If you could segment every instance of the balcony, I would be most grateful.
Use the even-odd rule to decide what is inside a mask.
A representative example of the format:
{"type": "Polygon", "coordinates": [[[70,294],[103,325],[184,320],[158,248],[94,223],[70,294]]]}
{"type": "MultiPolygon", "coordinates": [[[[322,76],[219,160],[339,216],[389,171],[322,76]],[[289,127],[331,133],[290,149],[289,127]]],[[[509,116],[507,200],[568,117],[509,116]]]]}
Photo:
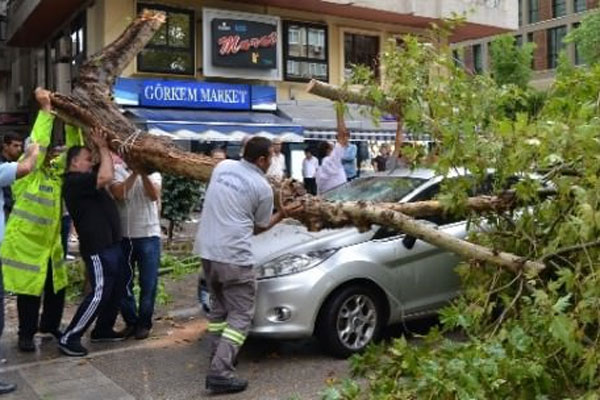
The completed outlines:
{"type": "Polygon", "coordinates": [[[432,22],[437,22],[455,12],[459,13],[467,12],[467,23],[458,29],[450,40],[455,42],[484,37],[518,29],[518,0],[301,0],[241,0],[248,3],[314,12],[343,17],[402,25],[422,29],[428,28],[432,22]]]}
{"type": "Polygon", "coordinates": [[[8,4],[8,17],[9,17],[6,37],[8,45],[20,47],[37,47],[43,44],[66,21],[76,12],[90,2],[90,0],[10,0],[8,4]]]}

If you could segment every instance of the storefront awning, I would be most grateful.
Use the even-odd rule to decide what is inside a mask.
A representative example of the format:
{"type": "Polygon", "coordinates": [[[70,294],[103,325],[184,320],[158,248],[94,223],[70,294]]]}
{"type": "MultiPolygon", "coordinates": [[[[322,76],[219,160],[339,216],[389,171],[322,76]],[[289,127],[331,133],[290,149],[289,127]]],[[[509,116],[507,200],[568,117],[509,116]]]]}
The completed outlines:
{"type": "Polygon", "coordinates": [[[303,131],[302,127],[276,115],[271,113],[240,111],[202,111],[194,110],[137,108],[126,108],[126,114],[130,114],[133,121],[142,128],[152,134],[167,136],[175,140],[224,141],[241,141],[245,136],[252,135],[262,136],[271,139],[277,137],[286,142],[303,142],[303,131]]]}
{"type": "MultiPolygon", "coordinates": [[[[395,131],[350,131],[351,140],[356,141],[395,141],[395,131]]],[[[304,138],[307,140],[335,140],[337,133],[335,130],[316,130],[308,129],[304,131],[304,138]]]]}

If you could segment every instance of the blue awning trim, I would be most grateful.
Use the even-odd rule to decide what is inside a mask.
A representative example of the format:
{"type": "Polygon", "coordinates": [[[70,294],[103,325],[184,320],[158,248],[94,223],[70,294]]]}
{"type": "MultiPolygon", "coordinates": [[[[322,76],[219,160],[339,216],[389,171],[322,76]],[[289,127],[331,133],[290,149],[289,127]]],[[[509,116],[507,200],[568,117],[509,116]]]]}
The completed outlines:
{"type": "Polygon", "coordinates": [[[149,133],[168,136],[174,139],[187,139],[209,141],[238,141],[248,135],[258,135],[270,138],[278,137],[287,142],[303,142],[303,127],[292,123],[272,113],[250,112],[243,111],[239,112],[232,111],[228,112],[172,109],[127,108],[126,112],[132,115],[134,122],[146,128],[149,133]]]}

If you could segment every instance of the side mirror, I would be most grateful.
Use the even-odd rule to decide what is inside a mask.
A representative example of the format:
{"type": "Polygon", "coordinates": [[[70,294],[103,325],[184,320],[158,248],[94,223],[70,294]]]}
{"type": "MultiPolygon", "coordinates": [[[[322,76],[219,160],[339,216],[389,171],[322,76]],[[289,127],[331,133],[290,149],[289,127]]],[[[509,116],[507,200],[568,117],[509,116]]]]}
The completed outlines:
{"type": "Polygon", "coordinates": [[[409,235],[404,235],[406,236],[402,239],[402,243],[406,249],[410,249],[409,250],[413,248],[416,242],[417,238],[413,236],[409,235]]]}
{"type": "MultiPolygon", "coordinates": [[[[409,235],[404,235],[406,236],[402,239],[402,243],[406,249],[410,249],[409,250],[413,248],[417,240],[417,238],[413,236],[409,235]]],[[[435,229],[439,228],[437,224],[431,221],[425,220],[419,220],[419,222],[430,227],[431,228],[435,229]]]]}

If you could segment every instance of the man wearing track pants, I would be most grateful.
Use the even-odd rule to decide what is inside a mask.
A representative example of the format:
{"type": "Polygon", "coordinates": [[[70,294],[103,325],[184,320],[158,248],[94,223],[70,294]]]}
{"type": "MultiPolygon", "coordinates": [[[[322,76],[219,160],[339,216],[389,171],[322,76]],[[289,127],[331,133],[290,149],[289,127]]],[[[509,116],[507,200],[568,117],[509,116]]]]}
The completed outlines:
{"type": "Polygon", "coordinates": [[[119,341],[125,338],[113,329],[128,278],[128,271],[121,248],[121,235],[119,215],[114,201],[107,191],[108,187],[113,181],[114,173],[113,161],[104,136],[101,132],[92,130],[89,136],[98,149],[100,160],[98,170],[94,168],[91,151],[84,147],[72,147],[67,154],[68,171],[66,175],[63,190],[66,205],[79,236],[80,250],[93,290],[87,294],[59,342],[61,352],[69,356],[85,356],[88,350],[81,345],[81,337],[97,317],[96,325],[91,334],[91,341],[119,341]]]}

